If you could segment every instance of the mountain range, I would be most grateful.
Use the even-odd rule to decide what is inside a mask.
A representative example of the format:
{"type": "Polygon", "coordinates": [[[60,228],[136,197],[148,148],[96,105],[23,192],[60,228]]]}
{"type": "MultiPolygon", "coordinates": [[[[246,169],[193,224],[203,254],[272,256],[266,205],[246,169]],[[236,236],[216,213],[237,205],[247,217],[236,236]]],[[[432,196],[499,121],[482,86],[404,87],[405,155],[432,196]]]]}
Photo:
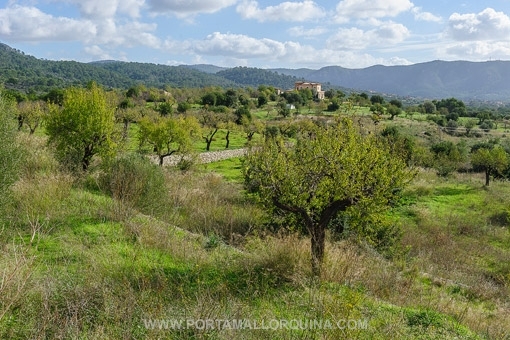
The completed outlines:
{"type": "Polygon", "coordinates": [[[510,101],[510,61],[495,61],[479,62],[457,61],[438,61],[429,62],[403,66],[383,66],[379,65],[361,69],[348,69],[337,66],[324,67],[318,70],[310,70],[309,74],[302,70],[278,70],[284,74],[293,75],[324,83],[366,91],[371,91],[410,97],[433,98],[446,98],[453,97],[466,100],[510,101]]]}
{"type": "Polygon", "coordinates": [[[126,88],[138,84],[143,84],[149,87],[196,87],[219,86],[225,88],[267,85],[286,90],[292,88],[295,81],[300,80],[319,82],[323,84],[323,88],[341,88],[349,91],[377,93],[405,97],[428,99],[439,99],[453,97],[463,100],[495,101],[510,102],[510,61],[469,62],[465,61],[435,61],[403,66],[384,66],[378,65],[361,69],[349,69],[338,66],[328,66],[318,69],[283,69],[265,69],[245,67],[224,68],[212,65],[188,65],[172,66],[130,62],[106,61],[83,63],[72,61],[56,61],[39,59],[0,43],[0,82],[7,88],[28,92],[42,92],[61,87],[84,84],[92,80],[109,87],[126,88]]]}

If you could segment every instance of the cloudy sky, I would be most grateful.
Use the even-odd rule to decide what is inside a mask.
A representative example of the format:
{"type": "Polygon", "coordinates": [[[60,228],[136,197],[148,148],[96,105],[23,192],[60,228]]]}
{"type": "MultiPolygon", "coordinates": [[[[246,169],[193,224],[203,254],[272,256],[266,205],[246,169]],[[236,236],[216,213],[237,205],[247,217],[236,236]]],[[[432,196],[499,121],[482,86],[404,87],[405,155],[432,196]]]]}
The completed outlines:
{"type": "Polygon", "coordinates": [[[390,65],[419,63],[438,59],[482,61],[491,60],[510,60],[510,0],[313,0],[292,1],[240,0],[0,0],[0,41],[35,57],[56,60],[75,60],[85,62],[110,59],[172,65],[185,64],[212,64],[220,66],[245,66],[267,68],[279,67],[294,68],[318,68],[330,65],[337,65],[349,68],[361,68],[377,64],[390,65]]]}

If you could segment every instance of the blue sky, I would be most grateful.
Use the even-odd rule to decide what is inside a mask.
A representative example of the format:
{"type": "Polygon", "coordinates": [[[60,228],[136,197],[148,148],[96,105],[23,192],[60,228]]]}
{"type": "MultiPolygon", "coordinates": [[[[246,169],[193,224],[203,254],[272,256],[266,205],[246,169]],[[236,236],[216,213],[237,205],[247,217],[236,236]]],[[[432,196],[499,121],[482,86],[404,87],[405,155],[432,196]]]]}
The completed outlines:
{"type": "Polygon", "coordinates": [[[171,65],[188,64],[211,64],[228,67],[241,66],[268,68],[320,68],[324,66],[335,65],[351,68],[362,68],[377,64],[390,65],[412,64],[434,60],[510,60],[510,0],[459,1],[451,0],[326,0],[281,1],[247,0],[5,0],[0,2],[0,41],[35,57],[53,60],[74,60],[85,62],[110,59],[171,65]]]}

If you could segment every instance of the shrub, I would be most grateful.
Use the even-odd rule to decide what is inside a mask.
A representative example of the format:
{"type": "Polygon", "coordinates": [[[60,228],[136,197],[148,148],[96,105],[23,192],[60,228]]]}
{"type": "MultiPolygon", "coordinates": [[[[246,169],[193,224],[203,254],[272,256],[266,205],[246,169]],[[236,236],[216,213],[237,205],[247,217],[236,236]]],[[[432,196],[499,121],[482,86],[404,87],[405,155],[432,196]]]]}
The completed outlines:
{"type": "Polygon", "coordinates": [[[103,175],[100,177],[99,184],[102,190],[109,194],[114,198],[131,207],[137,208],[144,213],[152,213],[156,212],[164,205],[166,190],[164,173],[162,169],[145,158],[139,155],[129,155],[117,158],[105,167],[103,175]]]}
{"type": "Polygon", "coordinates": [[[493,122],[489,121],[485,121],[481,123],[479,127],[480,127],[480,129],[485,131],[486,132],[487,132],[495,127],[494,126],[493,122]]]}

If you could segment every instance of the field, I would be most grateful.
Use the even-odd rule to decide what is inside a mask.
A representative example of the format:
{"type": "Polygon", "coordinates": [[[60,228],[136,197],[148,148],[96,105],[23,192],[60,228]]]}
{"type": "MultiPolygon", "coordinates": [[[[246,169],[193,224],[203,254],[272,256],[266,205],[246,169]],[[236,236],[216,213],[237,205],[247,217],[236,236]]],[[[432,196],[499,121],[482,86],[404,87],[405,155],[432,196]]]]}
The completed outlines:
{"type": "MultiPolygon", "coordinates": [[[[311,276],[309,239],[294,232],[271,232],[268,227],[269,217],[253,197],[243,190],[242,159],[236,158],[194,166],[185,172],[172,167],[161,169],[139,159],[131,160],[132,172],[106,174],[102,164],[93,164],[87,175],[73,176],[61,171],[42,134],[21,136],[21,141],[29,153],[21,178],[14,186],[12,203],[5,214],[6,226],[0,230],[0,338],[11,339],[409,339],[510,339],[510,182],[496,181],[486,188],[482,172],[455,172],[448,177],[438,177],[435,170],[422,168],[389,213],[393,222],[401,227],[402,239],[392,256],[383,256],[353,234],[339,238],[328,234],[324,267],[320,282],[311,276]],[[140,192],[136,183],[148,183],[152,190],[140,192]],[[123,191],[112,184],[123,183],[123,191]]],[[[401,117],[374,127],[365,112],[363,123],[375,131],[381,130],[385,124],[395,125],[424,144],[440,140],[471,143],[487,138],[471,139],[447,135],[428,121],[401,117]]],[[[232,135],[231,148],[243,147],[247,139],[238,131],[232,135]]],[[[132,125],[127,149],[129,154],[136,149],[136,125],[132,125]]],[[[210,150],[222,150],[225,130],[220,130],[210,150]]],[[[194,151],[203,151],[206,144],[198,140],[194,151]]]]}

